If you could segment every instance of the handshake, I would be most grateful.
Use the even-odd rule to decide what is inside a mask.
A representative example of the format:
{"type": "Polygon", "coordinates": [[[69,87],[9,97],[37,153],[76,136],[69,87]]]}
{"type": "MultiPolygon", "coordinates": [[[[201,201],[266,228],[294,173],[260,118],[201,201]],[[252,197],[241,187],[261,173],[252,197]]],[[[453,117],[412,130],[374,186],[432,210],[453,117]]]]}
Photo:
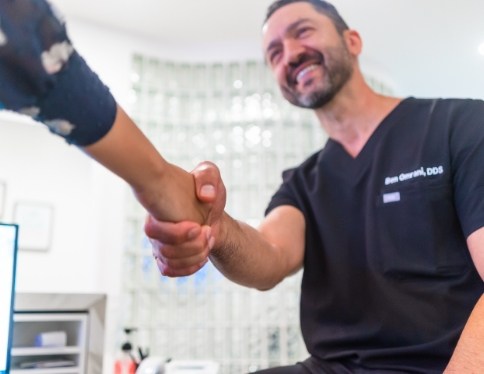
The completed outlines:
{"type": "Polygon", "coordinates": [[[173,209],[180,209],[190,218],[200,215],[201,221],[184,220],[177,223],[157,220],[152,215],[148,215],[144,229],[152,245],[153,256],[162,275],[173,277],[187,276],[196,272],[206,264],[219,234],[226,201],[226,190],[220,175],[220,171],[212,162],[202,162],[191,173],[194,179],[195,187],[195,200],[187,196],[180,197],[178,193],[168,194],[170,198],[166,208],[173,209]]]}

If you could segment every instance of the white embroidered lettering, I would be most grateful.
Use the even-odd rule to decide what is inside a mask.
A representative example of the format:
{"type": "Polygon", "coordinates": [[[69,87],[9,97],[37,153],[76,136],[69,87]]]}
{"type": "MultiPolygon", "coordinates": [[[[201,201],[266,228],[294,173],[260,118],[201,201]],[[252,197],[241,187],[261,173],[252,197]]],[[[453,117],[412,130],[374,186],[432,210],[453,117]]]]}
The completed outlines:
{"type": "Polygon", "coordinates": [[[384,181],[385,185],[395,184],[395,183],[407,181],[414,178],[424,177],[431,176],[440,175],[444,173],[444,168],[441,164],[440,166],[429,167],[423,168],[425,167],[420,167],[420,168],[410,172],[404,172],[397,176],[390,177],[386,177],[384,181]]]}
{"type": "Polygon", "coordinates": [[[398,177],[389,177],[385,178],[385,185],[393,184],[398,182],[398,177]]]}

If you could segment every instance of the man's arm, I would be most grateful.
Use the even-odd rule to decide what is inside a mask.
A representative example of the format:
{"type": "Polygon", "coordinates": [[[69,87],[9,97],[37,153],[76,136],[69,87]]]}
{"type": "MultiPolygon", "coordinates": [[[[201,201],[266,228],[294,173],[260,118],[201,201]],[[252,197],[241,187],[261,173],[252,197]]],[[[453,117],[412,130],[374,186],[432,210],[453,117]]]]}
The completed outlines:
{"type": "MultiPolygon", "coordinates": [[[[484,296],[482,296],[476,305],[467,322],[463,331],[450,361],[444,373],[464,373],[481,373],[484,369],[484,296]]],[[[482,279],[484,280],[484,227],[472,233],[468,238],[467,243],[474,263],[482,279]]]]}
{"type": "Polygon", "coordinates": [[[303,266],[305,235],[305,221],[301,212],[292,206],[281,206],[270,212],[258,229],[253,228],[245,223],[235,220],[225,213],[218,224],[218,229],[213,226],[215,241],[210,257],[212,262],[228,279],[245,286],[265,290],[272,288],[285,278],[299,270],[303,266]]]}

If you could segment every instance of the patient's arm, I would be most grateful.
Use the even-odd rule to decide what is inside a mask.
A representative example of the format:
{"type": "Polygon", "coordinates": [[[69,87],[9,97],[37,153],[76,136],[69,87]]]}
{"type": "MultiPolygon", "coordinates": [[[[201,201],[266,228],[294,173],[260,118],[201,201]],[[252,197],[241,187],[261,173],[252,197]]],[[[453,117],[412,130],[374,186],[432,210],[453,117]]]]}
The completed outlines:
{"type": "Polygon", "coordinates": [[[78,146],[100,163],[122,178],[130,185],[141,204],[157,219],[169,221],[190,220],[204,223],[204,206],[196,200],[193,178],[188,172],[166,162],[124,111],[119,107],[108,89],[74,48],[67,34],[65,23],[45,0],[16,0],[12,1],[0,1],[0,109],[7,109],[30,116],[46,125],[51,132],[63,137],[68,143],[78,146]]]}
{"type": "Polygon", "coordinates": [[[107,134],[97,142],[83,148],[86,153],[126,181],[132,188],[139,202],[155,217],[160,220],[171,221],[189,220],[201,223],[205,221],[206,214],[208,205],[203,204],[196,199],[194,180],[192,175],[178,167],[165,161],[162,157],[124,111],[118,106],[116,119],[112,128],[107,134]]]}

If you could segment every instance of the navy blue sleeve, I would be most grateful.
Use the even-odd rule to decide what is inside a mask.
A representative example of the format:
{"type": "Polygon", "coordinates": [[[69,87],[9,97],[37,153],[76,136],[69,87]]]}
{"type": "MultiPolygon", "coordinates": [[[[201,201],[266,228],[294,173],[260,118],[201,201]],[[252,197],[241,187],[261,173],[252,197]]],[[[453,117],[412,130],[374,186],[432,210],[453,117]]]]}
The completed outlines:
{"type": "Polygon", "coordinates": [[[69,143],[81,146],[85,146],[94,143],[105,135],[112,127],[116,113],[116,103],[109,90],[75,50],[69,40],[64,22],[45,0],[0,0],[0,108],[28,115],[48,126],[50,131],[64,137],[69,143]]]}
{"type": "Polygon", "coordinates": [[[296,169],[288,169],[290,170],[285,170],[282,174],[283,183],[281,184],[279,188],[272,197],[265,211],[266,216],[274,209],[280,206],[287,205],[292,206],[300,210],[302,210],[301,204],[298,203],[297,195],[294,190],[294,181],[295,177],[296,169]]]}
{"type": "Polygon", "coordinates": [[[452,133],[451,140],[453,176],[454,180],[454,197],[458,214],[464,234],[467,237],[479,228],[484,227],[484,169],[483,165],[484,159],[484,101],[478,100],[455,101],[449,110],[452,123],[452,133]]]}

